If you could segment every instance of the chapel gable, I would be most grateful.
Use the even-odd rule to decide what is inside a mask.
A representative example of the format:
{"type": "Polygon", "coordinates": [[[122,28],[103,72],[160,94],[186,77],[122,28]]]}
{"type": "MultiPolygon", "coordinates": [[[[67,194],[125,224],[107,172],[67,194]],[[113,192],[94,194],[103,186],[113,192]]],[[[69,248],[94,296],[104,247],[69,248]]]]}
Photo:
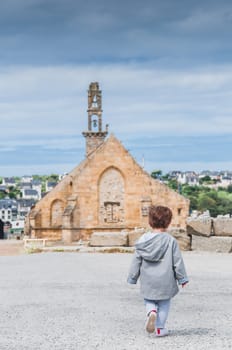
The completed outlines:
{"type": "Polygon", "coordinates": [[[61,240],[67,243],[80,240],[88,240],[94,232],[112,232],[131,231],[138,227],[148,228],[148,210],[151,205],[168,205],[173,212],[172,226],[185,229],[186,225],[186,219],[189,213],[189,200],[172,190],[159,181],[154,179],[141,167],[118,139],[112,134],[108,136],[108,125],[103,130],[102,113],[102,94],[98,83],[94,82],[89,85],[88,96],[88,130],[83,132],[86,143],[86,158],[68,174],[43,198],[39,201],[30,213],[27,219],[27,226],[29,234],[34,238],[51,238],[61,240]]]}

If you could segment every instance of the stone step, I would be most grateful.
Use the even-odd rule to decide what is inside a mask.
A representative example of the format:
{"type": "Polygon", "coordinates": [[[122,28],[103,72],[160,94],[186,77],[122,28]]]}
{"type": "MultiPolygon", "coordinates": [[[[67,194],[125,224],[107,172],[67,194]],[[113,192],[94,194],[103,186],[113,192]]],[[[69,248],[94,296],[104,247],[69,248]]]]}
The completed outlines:
{"type": "Polygon", "coordinates": [[[90,246],[108,247],[113,246],[127,246],[128,244],[128,234],[123,232],[93,232],[93,233],[90,239],[90,246]]]}

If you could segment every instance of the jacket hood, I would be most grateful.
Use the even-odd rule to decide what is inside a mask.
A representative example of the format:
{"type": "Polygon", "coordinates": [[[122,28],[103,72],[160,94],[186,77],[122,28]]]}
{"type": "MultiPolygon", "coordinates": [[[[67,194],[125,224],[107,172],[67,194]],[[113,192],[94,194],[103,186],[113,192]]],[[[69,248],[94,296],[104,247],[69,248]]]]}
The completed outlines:
{"type": "Polygon", "coordinates": [[[162,259],[166,252],[168,248],[171,238],[169,234],[165,233],[157,233],[159,234],[154,234],[154,236],[153,237],[143,241],[138,241],[135,245],[136,250],[141,257],[145,260],[154,262],[159,260],[162,259]]]}

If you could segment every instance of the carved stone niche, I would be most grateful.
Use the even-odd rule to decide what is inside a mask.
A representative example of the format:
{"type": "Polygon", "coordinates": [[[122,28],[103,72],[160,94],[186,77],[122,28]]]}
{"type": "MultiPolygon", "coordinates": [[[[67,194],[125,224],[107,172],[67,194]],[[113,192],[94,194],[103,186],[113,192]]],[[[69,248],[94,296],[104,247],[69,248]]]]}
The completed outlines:
{"type": "Polygon", "coordinates": [[[120,202],[104,202],[104,222],[107,223],[118,223],[123,220],[121,220],[122,214],[121,216],[120,202]]]}
{"type": "Polygon", "coordinates": [[[141,216],[146,217],[148,216],[149,208],[151,206],[152,202],[151,198],[149,196],[145,196],[141,198],[141,216]]]}
{"type": "Polygon", "coordinates": [[[123,223],[125,219],[124,198],[125,192],[124,185],[124,181],[122,176],[120,172],[115,168],[108,168],[103,174],[100,179],[99,184],[99,222],[103,224],[117,224],[123,223]]]}

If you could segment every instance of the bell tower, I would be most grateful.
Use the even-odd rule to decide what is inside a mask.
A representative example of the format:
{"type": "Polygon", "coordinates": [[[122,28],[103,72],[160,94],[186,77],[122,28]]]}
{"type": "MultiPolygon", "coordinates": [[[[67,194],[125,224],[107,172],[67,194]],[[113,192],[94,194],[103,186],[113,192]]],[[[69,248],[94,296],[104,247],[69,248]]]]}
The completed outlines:
{"type": "Polygon", "coordinates": [[[104,132],[102,129],[102,99],[101,90],[99,90],[99,86],[98,82],[93,82],[89,84],[88,97],[88,130],[82,133],[86,140],[86,156],[88,156],[104,142],[104,140],[108,133],[108,124],[104,132]]]}

